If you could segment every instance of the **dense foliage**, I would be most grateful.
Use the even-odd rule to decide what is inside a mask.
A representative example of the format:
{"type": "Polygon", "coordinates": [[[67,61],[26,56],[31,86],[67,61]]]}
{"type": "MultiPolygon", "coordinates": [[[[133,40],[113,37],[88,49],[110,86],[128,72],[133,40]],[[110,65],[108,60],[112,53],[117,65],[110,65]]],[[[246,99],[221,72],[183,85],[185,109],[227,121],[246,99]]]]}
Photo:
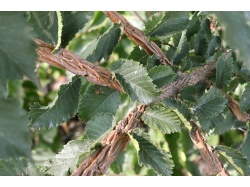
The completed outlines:
{"type": "Polygon", "coordinates": [[[107,12],[0,12],[0,164],[0,175],[178,175],[250,175],[250,140],[249,136],[250,88],[250,41],[249,12],[121,12],[117,13],[107,12]]]}

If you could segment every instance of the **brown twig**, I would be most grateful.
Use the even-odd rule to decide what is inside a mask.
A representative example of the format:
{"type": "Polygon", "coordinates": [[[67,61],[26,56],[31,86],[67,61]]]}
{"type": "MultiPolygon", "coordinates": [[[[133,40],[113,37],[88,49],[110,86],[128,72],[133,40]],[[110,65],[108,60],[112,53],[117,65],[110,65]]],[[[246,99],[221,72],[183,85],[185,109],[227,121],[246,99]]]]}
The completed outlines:
{"type": "Polygon", "coordinates": [[[123,90],[118,81],[112,78],[112,75],[110,71],[103,67],[89,62],[66,49],[61,49],[60,53],[54,54],[53,55],[54,46],[51,45],[41,40],[37,39],[35,39],[36,44],[38,45],[37,52],[39,60],[60,68],[65,69],[73,73],[78,75],[85,76],[88,81],[95,84],[103,86],[107,86],[118,91],[123,92],[123,90]]]}
{"type": "Polygon", "coordinates": [[[140,105],[136,107],[124,118],[124,119],[119,122],[115,129],[104,138],[101,143],[103,147],[96,150],[92,153],[90,157],[83,161],[76,171],[71,175],[76,176],[86,176],[103,175],[109,167],[110,165],[123,150],[126,149],[127,145],[130,140],[129,135],[128,137],[127,133],[133,131],[133,129],[137,128],[140,122],[141,115],[142,115],[146,108],[146,105],[140,105]]]}
{"type": "Polygon", "coordinates": [[[124,33],[137,44],[143,48],[149,55],[151,55],[155,54],[160,60],[163,64],[168,65],[172,65],[172,64],[159,47],[153,42],[149,42],[147,39],[147,38],[142,31],[135,27],[126,20],[123,16],[118,13],[114,11],[104,11],[104,12],[109,19],[113,22],[117,24],[121,23],[120,24],[124,27],[124,33]]]}
{"type": "Polygon", "coordinates": [[[219,159],[216,152],[213,147],[209,145],[206,141],[206,137],[197,124],[192,120],[191,119],[190,123],[192,127],[191,131],[189,132],[191,139],[196,147],[198,148],[203,159],[205,161],[209,168],[211,172],[215,175],[220,174],[218,175],[225,176],[229,176],[229,173],[228,173],[219,159]]]}

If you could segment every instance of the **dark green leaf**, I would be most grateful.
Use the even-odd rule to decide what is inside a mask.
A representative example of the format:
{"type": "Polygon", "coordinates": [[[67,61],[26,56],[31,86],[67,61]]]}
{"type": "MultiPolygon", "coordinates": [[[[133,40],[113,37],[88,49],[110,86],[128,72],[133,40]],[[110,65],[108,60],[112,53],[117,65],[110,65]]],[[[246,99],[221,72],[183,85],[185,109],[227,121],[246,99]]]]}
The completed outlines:
{"type": "Polygon", "coordinates": [[[172,169],[174,166],[173,162],[171,159],[171,155],[164,150],[157,147],[150,141],[148,136],[144,133],[142,133],[138,131],[134,131],[132,135],[133,135],[133,139],[135,139],[138,147],[137,147],[139,162],[140,165],[144,165],[149,168],[154,170],[158,175],[168,176],[172,174],[172,169]]]}
{"type": "Polygon", "coordinates": [[[54,45],[57,45],[58,39],[58,34],[62,32],[60,30],[58,33],[59,26],[58,17],[56,11],[31,11],[30,14],[30,18],[29,20],[34,29],[38,36],[38,38],[44,41],[54,45]]]}
{"type": "Polygon", "coordinates": [[[85,129],[86,131],[87,136],[89,140],[93,140],[93,141],[98,139],[106,134],[111,129],[113,125],[112,126],[113,119],[113,115],[108,113],[100,113],[94,116],[89,120],[87,125],[85,129]]]}
{"type": "Polygon", "coordinates": [[[161,65],[162,66],[154,66],[149,72],[149,76],[153,79],[153,83],[159,88],[166,85],[170,83],[175,79],[176,75],[176,73],[172,71],[172,70],[169,66],[165,66],[161,65]]]}
{"type": "Polygon", "coordinates": [[[190,47],[189,43],[187,41],[186,35],[186,31],[184,32],[183,30],[181,37],[179,41],[179,43],[176,50],[174,55],[171,59],[174,63],[179,61],[181,60],[189,53],[190,47]]]}
{"type": "Polygon", "coordinates": [[[180,95],[181,99],[182,99],[193,102],[197,102],[198,100],[202,95],[205,89],[204,85],[201,83],[196,84],[198,85],[192,86],[187,86],[181,91],[180,95]]]}
{"type": "Polygon", "coordinates": [[[120,103],[120,94],[119,92],[109,88],[96,85],[94,85],[89,87],[87,91],[83,95],[79,104],[79,116],[82,120],[87,121],[92,117],[99,113],[104,112],[115,114],[116,111],[120,103]]]}
{"type": "Polygon", "coordinates": [[[149,55],[144,51],[146,50],[139,50],[141,49],[137,46],[136,46],[131,53],[128,58],[130,60],[132,60],[137,61],[143,64],[144,65],[148,64],[147,63],[147,62],[149,55]]]}
{"type": "Polygon", "coordinates": [[[48,174],[56,176],[68,175],[70,173],[74,172],[77,167],[77,162],[80,156],[88,152],[92,144],[92,143],[88,141],[76,140],[72,140],[65,145],[61,152],[56,155],[55,157],[50,159],[43,164],[42,171],[48,174]]]}
{"type": "Polygon", "coordinates": [[[214,36],[210,43],[209,42],[208,50],[208,54],[209,58],[210,56],[214,55],[215,51],[219,48],[221,47],[221,38],[218,36],[214,36]]]}
{"type": "Polygon", "coordinates": [[[248,160],[248,165],[250,165],[250,148],[249,150],[250,144],[250,134],[249,133],[250,131],[248,130],[247,134],[246,134],[244,142],[242,147],[241,148],[242,153],[245,154],[248,160]]]}
{"type": "Polygon", "coordinates": [[[209,42],[210,42],[212,38],[212,36],[210,26],[210,20],[207,18],[206,18],[202,21],[201,26],[201,28],[200,32],[203,33],[208,43],[209,42]]]}
{"type": "Polygon", "coordinates": [[[206,118],[212,118],[217,116],[223,111],[226,106],[227,100],[216,88],[212,87],[209,91],[200,98],[197,103],[196,106],[194,106],[195,113],[198,115],[199,119],[206,118]]]}
{"type": "Polygon", "coordinates": [[[151,106],[153,107],[148,107],[141,117],[141,118],[144,122],[146,124],[151,127],[159,130],[163,133],[165,133],[169,134],[174,132],[178,132],[182,129],[180,127],[181,121],[176,113],[170,109],[164,107],[158,106],[151,106]]]}
{"type": "Polygon", "coordinates": [[[213,13],[217,16],[218,20],[224,27],[223,31],[225,40],[233,47],[239,49],[239,53],[243,56],[240,57],[245,60],[248,67],[250,70],[250,55],[249,51],[250,45],[250,40],[248,39],[250,34],[250,28],[248,23],[249,21],[249,12],[239,12],[241,11],[228,12],[224,11],[220,12],[218,11],[213,13]]]}
{"type": "Polygon", "coordinates": [[[61,12],[62,18],[62,22],[63,26],[62,31],[62,38],[61,47],[64,48],[65,48],[79,30],[83,29],[84,27],[89,21],[92,17],[93,16],[93,12],[83,11],[63,11],[61,12]]]}
{"type": "Polygon", "coordinates": [[[41,129],[56,127],[73,117],[74,117],[78,110],[79,94],[81,83],[81,79],[77,76],[75,76],[69,84],[63,85],[60,88],[60,89],[57,94],[58,96],[54,101],[51,106],[43,107],[36,103],[31,107],[30,108],[29,117],[31,120],[30,126],[31,126],[35,128],[43,128],[41,129]]]}
{"type": "Polygon", "coordinates": [[[195,33],[194,39],[195,37],[195,55],[199,56],[203,56],[204,57],[207,51],[208,45],[207,41],[204,35],[200,32],[196,34],[195,33]]]}
{"type": "Polygon", "coordinates": [[[179,11],[175,12],[173,11],[169,11],[171,12],[161,12],[156,14],[151,18],[153,19],[148,20],[145,26],[146,26],[146,34],[150,36],[150,37],[165,36],[169,36],[176,33],[180,32],[187,28],[189,21],[189,16],[188,12],[183,12],[179,11]]]}
{"type": "Polygon", "coordinates": [[[186,106],[183,102],[182,104],[179,100],[176,100],[171,98],[167,98],[162,101],[167,107],[175,108],[189,121],[191,118],[191,114],[187,106],[187,104],[186,106]]]}
{"type": "Polygon", "coordinates": [[[0,31],[0,91],[2,96],[6,96],[7,92],[6,90],[7,86],[7,81],[10,79],[20,79],[24,76],[28,77],[36,83],[36,85],[39,85],[37,78],[35,74],[35,64],[37,56],[35,49],[36,48],[35,44],[33,40],[34,34],[31,29],[32,29],[26,20],[24,16],[24,12],[0,12],[0,24],[1,22],[0,31]]]}
{"type": "Polygon", "coordinates": [[[182,71],[187,71],[196,67],[199,67],[204,61],[203,57],[199,56],[186,56],[181,62],[180,64],[181,66],[182,71]]]}
{"type": "Polygon", "coordinates": [[[189,23],[189,24],[187,28],[186,36],[188,41],[189,41],[194,34],[198,33],[198,32],[200,29],[200,22],[198,17],[195,13],[195,16],[194,14],[190,22],[189,23]]]}
{"type": "Polygon", "coordinates": [[[243,110],[241,111],[246,111],[250,109],[250,83],[247,83],[245,87],[245,91],[244,91],[242,96],[241,96],[239,104],[241,109],[243,110]]]}
{"type": "Polygon", "coordinates": [[[143,66],[137,62],[136,62],[129,60],[121,60],[114,64],[113,71],[119,76],[116,76],[126,93],[129,95],[132,100],[133,101],[137,100],[141,103],[143,103],[147,104],[160,95],[160,92],[156,89],[154,84],[152,83],[152,79],[148,76],[147,72],[143,66]]]}
{"type": "Polygon", "coordinates": [[[118,42],[120,36],[121,30],[118,26],[113,26],[115,27],[112,27],[101,36],[94,41],[82,52],[79,55],[85,59],[91,62],[95,62],[97,61],[99,62],[102,58],[107,59],[115,48],[118,42]]]}
{"type": "Polygon", "coordinates": [[[8,99],[0,99],[0,130],[1,128],[0,135],[0,158],[7,159],[12,158],[27,157],[31,157],[31,136],[27,125],[28,123],[27,114],[22,110],[21,110],[19,105],[17,101],[8,99]]]}
{"type": "Polygon", "coordinates": [[[222,146],[217,146],[215,149],[218,153],[224,157],[237,171],[238,172],[242,175],[250,175],[250,170],[248,164],[247,157],[241,152],[237,150],[230,147],[222,146]]]}
{"type": "Polygon", "coordinates": [[[220,115],[212,118],[206,119],[208,118],[201,118],[199,121],[202,128],[205,132],[209,133],[209,131],[216,127],[217,126],[218,126],[222,125],[224,118],[221,113],[220,115]]]}
{"type": "Polygon", "coordinates": [[[231,77],[233,66],[233,58],[231,57],[231,53],[230,53],[223,55],[218,59],[216,71],[216,86],[220,88],[223,88],[224,86],[228,85],[231,77]]]}

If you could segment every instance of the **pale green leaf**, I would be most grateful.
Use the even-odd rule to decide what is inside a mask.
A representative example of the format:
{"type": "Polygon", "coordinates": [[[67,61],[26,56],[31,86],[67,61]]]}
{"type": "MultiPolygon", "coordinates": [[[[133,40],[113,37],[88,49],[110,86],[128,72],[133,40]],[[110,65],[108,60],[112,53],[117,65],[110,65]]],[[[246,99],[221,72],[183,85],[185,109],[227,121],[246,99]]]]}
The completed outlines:
{"type": "MultiPolygon", "coordinates": [[[[243,59],[244,59],[248,67],[249,70],[250,68],[250,55],[249,51],[250,45],[250,40],[248,39],[250,34],[250,27],[248,23],[250,19],[249,18],[249,12],[241,12],[237,11],[231,12],[222,11],[214,12],[214,14],[217,16],[218,20],[222,25],[224,27],[223,32],[223,38],[233,47],[239,50],[240,55],[243,55],[239,57],[243,59]]],[[[212,13],[210,12],[206,12],[210,14],[212,13]]]]}
{"type": "Polygon", "coordinates": [[[144,65],[148,64],[147,63],[147,59],[148,61],[149,55],[144,51],[146,50],[139,50],[141,49],[137,46],[136,46],[131,53],[127,59],[140,62],[141,63],[144,65]]]}
{"type": "Polygon", "coordinates": [[[115,48],[118,42],[120,36],[121,30],[118,26],[118,25],[113,27],[112,27],[102,35],[94,41],[82,52],[77,55],[79,55],[83,58],[93,63],[98,61],[99,62],[102,58],[107,59],[115,48]]]}
{"type": "Polygon", "coordinates": [[[113,123],[112,125],[113,119],[113,115],[108,113],[100,113],[94,116],[89,120],[85,129],[86,130],[86,134],[89,140],[95,140],[99,139],[99,138],[104,136],[108,131],[112,129],[113,123]]]}
{"type": "Polygon", "coordinates": [[[146,26],[146,35],[151,36],[149,37],[165,36],[169,36],[182,31],[186,29],[188,25],[189,21],[189,14],[188,12],[176,11],[171,11],[169,12],[161,12],[153,16],[152,19],[148,20],[145,26],[146,26]]]}
{"type": "Polygon", "coordinates": [[[149,75],[153,81],[153,82],[158,88],[162,88],[161,87],[171,83],[175,78],[176,77],[176,73],[172,71],[172,70],[169,66],[165,66],[161,65],[159,66],[155,66],[149,71],[149,75]]]}
{"type": "Polygon", "coordinates": [[[222,146],[217,146],[215,149],[219,154],[225,158],[228,162],[230,164],[242,175],[250,175],[250,170],[248,165],[248,161],[246,155],[245,155],[241,152],[237,150],[230,147],[222,146]]]}
{"type": "Polygon", "coordinates": [[[210,42],[208,48],[208,55],[209,57],[213,55],[214,55],[214,54],[217,49],[221,47],[221,38],[218,36],[214,36],[210,42]]]}
{"type": "Polygon", "coordinates": [[[31,157],[31,135],[27,125],[28,125],[28,121],[26,112],[23,110],[21,110],[18,102],[14,100],[6,99],[0,99],[0,153],[0,158],[7,159],[12,158],[27,157],[31,157]]]}
{"type": "Polygon", "coordinates": [[[82,97],[79,104],[79,116],[82,120],[87,121],[92,117],[99,113],[104,112],[115,114],[116,111],[120,103],[120,94],[118,91],[111,89],[110,88],[96,85],[94,85],[89,87],[82,97]]]}
{"type": "Polygon", "coordinates": [[[7,83],[9,79],[22,79],[24,75],[34,81],[37,86],[39,85],[38,80],[35,74],[35,68],[37,55],[36,52],[36,46],[33,40],[34,34],[31,27],[27,21],[24,16],[24,12],[4,12],[0,12],[0,46],[0,87],[1,95],[6,97],[7,93],[6,89],[7,87],[7,83]]]}
{"type": "Polygon", "coordinates": [[[181,130],[180,126],[181,122],[178,116],[175,112],[170,109],[160,106],[151,106],[153,107],[148,107],[141,117],[142,121],[146,124],[151,127],[159,130],[163,133],[167,133],[168,134],[175,132],[180,132],[181,130]]]}
{"type": "Polygon", "coordinates": [[[79,77],[75,76],[69,84],[63,85],[60,88],[57,94],[58,96],[54,101],[51,106],[43,107],[36,103],[31,107],[30,108],[29,117],[31,120],[30,126],[34,127],[35,128],[43,128],[41,129],[56,127],[60,125],[62,123],[68,120],[76,115],[78,109],[79,95],[81,85],[81,81],[79,77]]]}
{"type": "Polygon", "coordinates": [[[233,68],[233,58],[231,57],[231,53],[229,53],[222,55],[218,60],[216,70],[216,86],[220,88],[222,88],[227,85],[229,84],[233,68]]]}
{"type": "Polygon", "coordinates": [[[119,76],[116,76],[126,93],[129,95],[133,102],[134,101],[136,100],[142,103],[148,104],[149,103],[158,96],[160,95],[160,92],[156,89],[154,83],[153,85],[152,80],[148,75],[148,74],[146,70],[142,65],[137,62],[130,60],[121,60],[117,62],[116,62],[113,67],[113,71],[119,76]]]}
{"type": "Polygon", "coordinates": [[[243,110],[241,111],[246,111],[250,109],[250,83],[247,83],[245,87],[245,91],[244,91],[242,96],[241,96],[239,104],[241,109],[243,110]]]}
{"type": "Polygon", "coordinates": [[[224,110],[226,106],[227,100],[216,88],[212,87],[211,87],[209,91],[202,96],[198,101],[196,105],[197,106],[194,106],[195,113],[197,114],[199,119],[206,118],[212,118],[218,116],[224,110]]]}
{"type": "Polygon", "coordinates": [[[137,143],[139,147],[138,153],[139,163],[140,165],[144,165],[149,168],[154,170],[158,175],[169,176],[172,174],[172,170],[174,166],[174,164],[171,158],[171,155],[164,150],[157,147],[152,143],[147,135],[147,134],[139,132],[140,131],[134,131],[132,134],[133,138],[137,143]]]}
{"type": "Polygon", "coordinates": [[[67,175],[70,173],[74,172],[77,167],[77,162],[79,158],[79,157],[88,152],[92,144],[92,143],[86,140],[87,141],[77,140],[72,140],[65,145],[61,152],[56,155],[55,157],[50,159],[44,163],[42,168],[42,172],[52,175],[57,176],[67,175]]]}

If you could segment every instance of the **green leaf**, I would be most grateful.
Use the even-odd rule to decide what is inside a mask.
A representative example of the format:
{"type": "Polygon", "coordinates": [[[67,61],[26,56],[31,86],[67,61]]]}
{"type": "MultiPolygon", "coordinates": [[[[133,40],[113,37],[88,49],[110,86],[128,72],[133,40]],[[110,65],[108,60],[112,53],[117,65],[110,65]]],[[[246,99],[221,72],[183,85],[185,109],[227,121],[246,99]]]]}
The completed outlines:
{"type": "MultiPolygon", "coordinates": [[[[249,51],[250,45],[250,40],[249,40],[245,38],[249,38],[250,32],[250,27],[248,23],[249,21],[249,13],[247,12],[241,12],[237,11],[233,12],[220,12],[218,11],[213,13],[217,16],[218,20],[222,25],[224,27],[223,32],[224,36],[223,37],[231,46],[239,50],[240,57],[245,60],[246,63],[248,67],[249,70],[250,68],[250,55],[249,51]]],[[[208,13],[211,14],[211,12],[208,13]]]]}
{"type": "Polygon", "coordinates": [[[31,157],[31,136],[29,130],[27,126],[28,122],[27,115],[25,111],[20,109],[19,103],[17,101],[8,99],[1,99],[0,97],[0,130],[1,128],[0,135],[0,158],[7,159],[12,158],[27,157],[31,157]]]}
{"type": "Polygon", "coordinates": [[[242,96],[241,96],[239,104],[241,109],[243,112],[249,110],[250,108],[250,83],[247,83],[245,87],[245,89],[242,96]]]}
{"type": "Polygon", "coordinates": [[[31,107],[30,108],[29,117],[31,120],[30,126],[31,126],[38,129],[39,128],[43,128],[41,129],[56,127],[73,117],[74,117],[78,110],[79,94],[81,83],[81,79],[77,76],[75,76],[69,84],[63,85],[60,88],[60,89],[57,94],[58,96],[54,101],[51,106],[43,107],[36,103],[31,107]]]}
{"type": "Polygon", "coordinates": [[[180,132],[181,130],[180,126],[181,122],[178,116],[175,112],[170,109],[160,106],[151,106],[153,107],[148,107],[141,117],[142,121],[146,124],[151,127],[159,130],[163,133],[167,133],[168,134],[176,132],[180,132]]]}
{"type": "Polygon", "coordinates": [[[201,26],[200,32],[203,33],[207,41],[207,42],[211,42],[209,41],[213,38],[212,37],[210,26],[210,20],[207,18],[206,18],[202,21],[201,26]]]}
{"type": "Polygon", "coordinates": [[[92,141],[99,139],[99,138],[104,136],[108,131],[112,129],[113,115],[108,113],[100,113],[94,116],[89,120],[87,125],[85,129],[86,130],[86,134],[89,140],[94,140],[92,141]]]}
{"type": "Polygon", "coordinates": [[[184,30],[187,28],[189,21],[189,16],[188,12],[183,12],[179,11],[175,12],[173,11],[169,11],[171,12],[161,12],[156,14],[151,18],[153,19],[148,20],[145,26],[146,28],[146,35],[151,36],[149,37],[165,36],[169,36],[175,34],[184,30]]]}
{"type": "Polygon", "coordinates": [[[188,41],[189,41],[194,34],[198,33],[198,32],[200,29],[200,21],[197,15],[195,15],[197,14],[193,15],[192,19],[191,19],[187,28],[186,36],[188,41]]]}
{"type": "Polygon", "coordinates": [[[171,98],[167,98],[161,101],[165,104],[165,106],[173,108],[175,108],[189,121],[191,118],[191,114],[189,110],[189,109],[185,103],[182,103],[178,100],[176,100],[171,98]]]}
{"type": "Polygon", "coordinates": [[[102,58],[107,59],[115,48],[118,42],[120,36],[121,30],[118,26],[119,25],[112,27],[101,36],[94,41],[82,52],[77,55],[79,55],[85,59],[91,62],[95,62],[97,61],[99,62],[102,58]]]}
{"type": "Polygon", "coordinates": [[[233,54],[229,53],[224,55],[223,55],[218,59],[216,71],[216,86],[220,88],[222,88],[227,85],[229,84],[233,68],[233,58],[230,56],[233,54]]]}
{"type": "Polygon", "coordinates": [[[159,66],[155,66],[149,71],[149,75],[153,81],[154,84],[159,88],[160,88],[166,85],[171,83],[175,78],[176,77],[176,73],[172,71],[172,70],[169,66],[165,66],[161,65],[159,66]]]}
{"type": "Polygon", "coordinates": [[[203,118],[199,119],[200,124],[202,128],[205,132],[210,133],[208,132],[217,126],[222,125],[224,118],[221,113],[220,115],[212,118],[206,119],[208,118],[203,118]]]}
{"type": "Polygon", "coordinates": [[[36,37],[44,41],[54,45],[57,45],[58,41],[58,31],[59,27],[58,22],[59,24],[58,19],[56,11],[31,11],[30,13],[30,17],[29,21],[33,27],[38,36],[36,37]]]}
{"type": "Polygon", "coordinates": [[[226,106],[227,100],[216,88],[213,87],[199,99],[196,105],[197,106],[194,106],[195,113],[197,114],[199,119],[206,118],[212,118],[218,116],[224,110],[226,106]]]}
{"type": "Polygon", "coordinates": [[[230,147],[222,146],[217,146],[215,149],[218,153],[226,159],[230,165],[232,165],[236,170],[238,172],[242,175],[250,175],[250,170],[248,164],[247,157],[241,152],[237,150],[230,147]]]}
{"type": "Polygon", "coordinates": [[[130,60],[138,61],[139,62],[143,64],[144,65],[148,64],[147,63],[147,59],[148,61],[149,55],[144,51],[146,50],[139,50],[141,49],[137,46],[136,46],[131,53],[128,58],[130,60]]]}
{"type": "Polygon", "coordinates": [[[0,87],[1,95],[6,97],[7,93],[6,89],[7,87],[7,83],[9,79],[21,79],[26,76],[35,82],[38,87],[39,83],[35,73],[35,68],[37,55],[35,50],[36,46],[33,40],[34,34],[32,31],[32,29],[26,20],[24,16],[24,12],[0,12],[0,24],[1,22],[0,31],[0,87]]]}
{"type": "Polygon", "coordinates": [[[187,41],[186,35],[186,31],[183,31],[178,45],[174,55],[172,58],[172,60],[174,63],[179,61],[181,60],[189,53],[190,47],[189,43],[187,41]]]}
{"type": "Polygon", "coordinates": [[[247,134],[246,134],[244,142],[242,147],[241,148],[242,153],[245,154],[248,160],[248,165],[250,165],[250,148],[249,150],[250,142],[250,137],[249,133],[250,131],[248,130],[247,134]]]}
{"type": "Polygon", "coordinates": [[[219,48],[221,47],[221,38],[218,36],[214,36],[210,43],[209,42],[208,51],[208,55],[209,57],[214,55],[215,51],[219,48]]]}
{"type": "Polygon", "coordinates": [[[79,104],[79,116],[82,120],[87,121],[92,117],[99,113],[104,112],[115,114],[116,111],[121,101],[120,100],[120,94],[119,92],[109,88],[96,85],[94,85],[89,87],[82,97],[79,104]]]}
{"type": "Polygon", "coordinates": [[[19,158],[12,159],[14,158],[6,159],[0,159],[0,176],[36,176],[41,175],[34,165],[30,163],[30,159],[22,157],[19,157],[19,158]]]}
{"type": "Polygon", "coordinates": [[[205,56],[207,51],[208,45],[207,41],[204,35],[200,32],[194,35],[196,36],[194,36],[195,42],[195,55],[199,56],[203,56],[203,57],[205,56]]]}
{"type": "Polygon", "coordinates": [[[62,40],[61,47],[64,48],[65,48],[75,35],[77,33],[82,29],[83,29],[88,22],[89,22],[92,17],[94,13],[93,11],[63,11],[61,12],[62,18],[63,27],[62,30],[62,40]]]}
{"type": "Polygon", "coordinates": [[[113,71],[116,73],[116,77],[119,81],[125,91],[134,102],[136,100],[142,103],[148,104],[149,103],[158,96],[160,95],[160,92],[156,89],[154,83],[153,85],[152,80],[148,75],[148,74],[146,70],[139,62],[135,62],[130,60],[121,60],[117,62],[116,62],[113,67],[113,71]]]}
{"type": "Polygon", "coordinates": [[[144,165],[149,168],[154,170],[158,175],[168,176],[172,174],[172,168],[174,167],[174,163],[171,159],[171,155],[164,150],[157,147],[150,141],[148,136],[144,133],[140,133],[140,132],[135,130],[132,134],[134,141],[136,141],[139,147],[138,153],[139,163],[141,166],[144,165]]]}
{"type": "Polygon", "coordinates": [[[189,86],[183,87],[185,88],[181,91],[180,96],[180,98],[185,100],[193,102],[197,102],[200,97],[201,97],[204,92],[205,88],[203,84],[201,83],[199,83],[193,86],[189,86]]]}
{"type": "Polygon", "coordinates": [[[77,167],[77,162],[80,156],[88,152],[92,144],[92,143],[86,140],[85,141],[79,140],[72,140],[65,145],[61,152],[56,155],[55,157],[50,159],[44,163],[41,171],[51,175],[58,176],[66,175],[70,173],[74,172],[77,167]]]}

